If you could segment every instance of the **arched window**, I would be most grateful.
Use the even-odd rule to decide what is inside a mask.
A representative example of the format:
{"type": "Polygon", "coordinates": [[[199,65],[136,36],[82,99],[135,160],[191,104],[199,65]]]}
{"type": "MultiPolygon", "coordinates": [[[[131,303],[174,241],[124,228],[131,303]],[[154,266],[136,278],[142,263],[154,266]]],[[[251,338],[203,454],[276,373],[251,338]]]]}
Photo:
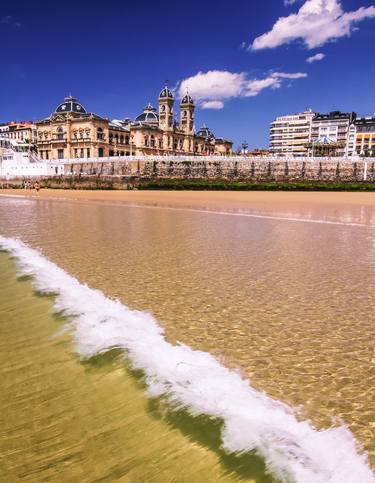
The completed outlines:
{"type": "Polygon", "coordinates": [[[148,136],[145,136],[144,139],[145,146],[148,146],[149,144],[148,136]]]}
{"type": "Polygon", "coordinates": [[[154,135],[151,135],[151,139],[150,144],[151,147],[155,147],[155,139],[154,135]]]}
{"type": "Polygon", "coordinates": [[[125,144],[129,144],[129,136],[125,136],[125,144]]]}
{"type": "Polygon", "coordinates": [[[124,137],[122,134],[120,137],[120,143],[123,144],[124,142],[124,137]]]}
{"type": "Polygon", "coordinates": [[[97,130],[97,139],[99,140],[103,140],[104,138],[103,130],[100,126],[97,130]]]}

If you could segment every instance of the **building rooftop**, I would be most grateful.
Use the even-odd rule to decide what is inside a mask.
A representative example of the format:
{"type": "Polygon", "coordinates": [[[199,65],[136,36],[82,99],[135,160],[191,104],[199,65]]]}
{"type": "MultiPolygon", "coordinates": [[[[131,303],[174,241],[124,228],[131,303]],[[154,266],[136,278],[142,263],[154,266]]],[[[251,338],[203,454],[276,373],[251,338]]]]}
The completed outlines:
{"type": "Polygon", "coordinates": [[[86,113],[86,109],[78,102],[78,100],[70,95],[71,96],[65,97],[64,102],[58,105],[59,106],[55,109],[55,113],[63,113],[72,112],[84,114],[86,113]]]}
{"type": "Polygon", "coordinates": [[[356,117],[356,112],[346,113],[339,111],[331,111],[330,113],[324,114],[318,113],[314,115],[313,121],[320,120],[334,120],[345,119],[354,120],[356,117]]]}
{"type": "Polygon", "coordinates": [[[158,125],[159,121],[159,117],[157,113],[155,108],[149,103],[143,110],[141,114],[137,116],[134,122],[137,123],[142,123],[154,125],[158,125]]]}
{"type": "Polygon", "coordinates": [[[169,98],[170,99],[174,99],[173,93],[172,92],[167,85],[161,90],[161,91],[159,95],[159,99],[169,98]]]}
{"type": "Polygon", "coordinates": [[[181,100],[180,106],[181,105],[194,105],[194,102],[191,96],[187,93],[186,94],[181,100]]]}
{"type": "Polygon", "coordinates": [[[203,137],[207,140],[211,140],[215,139],[215,137],[214,135],[206,125],[205,125],[201,128],[200,128],[196,134],[198,136],[203,137]]]}

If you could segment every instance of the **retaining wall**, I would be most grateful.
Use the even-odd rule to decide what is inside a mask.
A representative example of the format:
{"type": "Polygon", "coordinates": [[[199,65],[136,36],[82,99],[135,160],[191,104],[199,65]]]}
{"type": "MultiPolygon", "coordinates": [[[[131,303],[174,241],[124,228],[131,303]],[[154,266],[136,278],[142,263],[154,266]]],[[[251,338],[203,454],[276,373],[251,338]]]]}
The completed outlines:
{"type": "Polygon", "coordinates": [[[156,160],[128,161],[118,160],[101,162],[96,160],[91,162],[75,160],[64,164],[64,175],[101,176],[112,176],[130,178],[173,178],[220,180],[225,179],[229,180],[280,181],[320,180],[333,181],[341,180],[352,181],[375,181],[375,159],[368,161],[330,160],[300,161],[302,160],[284,161],[275,160],[269,161],[262,160],[244,161],[227,160],[215,161],[200,160],[184,161],[166,161],[156,160]]]}

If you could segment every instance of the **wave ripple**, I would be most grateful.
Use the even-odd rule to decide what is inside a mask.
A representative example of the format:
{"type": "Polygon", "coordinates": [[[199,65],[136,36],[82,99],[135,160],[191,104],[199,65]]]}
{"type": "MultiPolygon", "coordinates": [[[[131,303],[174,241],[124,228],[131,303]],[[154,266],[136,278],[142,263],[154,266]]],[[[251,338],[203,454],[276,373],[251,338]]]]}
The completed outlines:
{"type": "Polygon", "coordinates": [[[33,277],[36,288],[41,292],[56,294],[54,309],[71,317],[78,353],[84,358],[115,348],[122,348],[131,360],[134,368],[144,370],[149,396],[154,397],[165,396],[174,407],[185,408],[193,415],[208,415],[223,421],[222,440],[224,449],[229,452],[243,453],[254,451],[265,460],[268,471],[282,482],[325,483],[375,483],[375,477],[368,463],[367,456],[361,449],[349,429],[344,426],[318,430],[305,421],[298,421],[292,408],[252,388],[249,382],[222,365],[208,353],[191,349],[185,345],[172,345],[166,341],[162,329],[151,315],[144,312],[131,310],[118,301],[109,299],[101,292],[81,283],[42,255],[19,240],[0,236],[0,247],[10,252],[16,259],[22,273],[33,277]]]}

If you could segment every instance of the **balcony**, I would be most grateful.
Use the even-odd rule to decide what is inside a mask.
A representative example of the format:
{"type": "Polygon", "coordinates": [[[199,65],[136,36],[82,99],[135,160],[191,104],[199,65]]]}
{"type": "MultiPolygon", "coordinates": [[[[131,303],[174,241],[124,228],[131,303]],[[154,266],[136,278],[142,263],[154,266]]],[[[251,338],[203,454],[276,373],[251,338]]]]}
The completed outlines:
{"type": "Polygon", "coordinates": [[[72,143],[79,143],[92,142],[92,139],[90,138],[74,138],[69,141],[72,143]]]}

